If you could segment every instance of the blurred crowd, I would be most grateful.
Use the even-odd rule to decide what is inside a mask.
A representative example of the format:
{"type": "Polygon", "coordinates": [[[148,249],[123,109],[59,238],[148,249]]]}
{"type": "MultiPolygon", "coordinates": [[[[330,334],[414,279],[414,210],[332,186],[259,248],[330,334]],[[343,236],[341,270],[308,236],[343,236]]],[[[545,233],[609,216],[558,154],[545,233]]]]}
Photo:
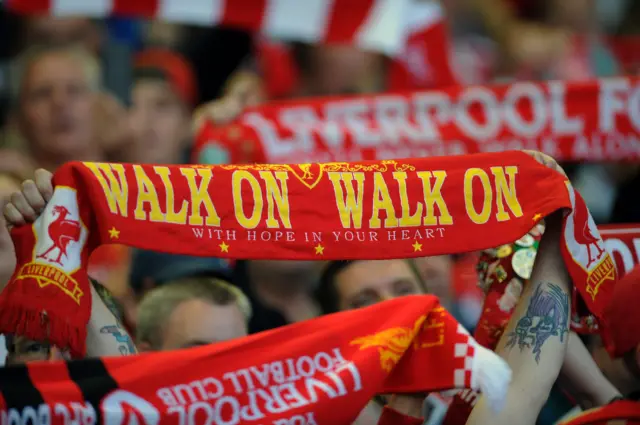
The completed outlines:
{"type": "MultiPolygon", "coordinates": [[[[310,45],[267,39],[232,28],[207,28],[115,17],[100,21],[81,17],[17,16],[0,7],[0,205],[40,168],[52,171],[71,160],[174,164],[189,163],[194,133],[206,120],[220,126],[236,119],[244,109],[272,99],[384,92],[395,70],[386,56],[341,45],[310,45]]],[[[476,253],[406,260],[339,262],[238,261],[233,263],[218,259],[180,256],[104,245],[93,256],[90,274],[113,294],[114,305],[141,350],[173,349],[221,341],[305,320],[325,313],[361,307],[406,294],[432,292],[470,330],[476,326],[483,296],[477,286],[476,253]]],[[[425,89],[446,84],[487,84],[500,81],[559,79],[576,81],[639,73],[640,2],[633,0],[442,0],[446,33],[437,49],[447,56],[434,56],[434,63],[426,63],[420,53],[405,52],[409,70],[419,76],[425,89]]],[[[566,168],[598,222],[640,222],[640,198],[629,195],[640,182],[637,165],[566,164],[566,168]]],[[[10,279],[15,263],[12,244],[4,222],[0,229],[0,284],[10,279]]],[[[551,424],[573,406],[560,392],[551,397],[538,423],[551,424]]],[[[50,348],[11,340],[9,346],[31,359],[56,355],[50,348]]],[[[381,408],[373,402],[358,420],[363,424],[376,423],[381,408]]]]}

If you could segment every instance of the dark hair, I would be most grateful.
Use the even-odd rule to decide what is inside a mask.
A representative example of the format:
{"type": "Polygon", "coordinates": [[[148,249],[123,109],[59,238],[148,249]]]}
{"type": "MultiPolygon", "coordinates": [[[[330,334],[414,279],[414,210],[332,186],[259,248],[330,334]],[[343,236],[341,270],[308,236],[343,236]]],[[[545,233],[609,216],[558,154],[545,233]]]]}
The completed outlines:
{"type": "MultiPolygon", "coordinates": [[[[315,298],[324,314],[334,313],[339,311],[339,295],[336,289],[335,283],[337,276],[353,263],[360,260],[339,260],[329,262],[323,271],[320,278],[320,283],[315,292],[315,298]]],[[[405,259],[405,261],[415,276],[422,290],[428,293],[427,287],[414,262],[412,259],[405,259]]]]}
{"type": "Polygon", "coordinates": [[[323,314],[333,313],[339,311],[338,301],[339,297],[335,285],[336,276],[356,261],[352,260],[339,260],[329,262],[321,274],[319,285],[315,292],[315,297],[321,309],[323,314]]]}

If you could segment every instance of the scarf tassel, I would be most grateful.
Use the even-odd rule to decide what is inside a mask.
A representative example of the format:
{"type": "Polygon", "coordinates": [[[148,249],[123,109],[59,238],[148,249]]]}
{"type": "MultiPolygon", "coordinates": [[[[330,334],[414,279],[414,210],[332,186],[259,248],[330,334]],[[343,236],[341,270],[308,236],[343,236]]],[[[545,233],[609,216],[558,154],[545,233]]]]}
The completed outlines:
{"type": "MultiPolygon", "coordinates": [[[[59,315],[46,310],[42,310],[41,306],[32,302],[16,302],[16,297],[11,297],[12,303],[8,305],[5,302],[0,310],[0,332],[18,335],[40,342],[45,342],[62,349],[71,349],[71,355],[75,358],[83,357],[86,347],[86,330],[84,326],[78,328],[66,315],[59,315]],[[71,348],[76,346],[78,350],[71,348]]],[[[1,297],[5,298],[8,294],[3,293],[1,297]]],[[[4,290],[10,290],[10,286],[4,290]]]]}
{"type": "Polygon", "coordinates": [[[499,412],[504,408],[506,401],[507,393],[512,377],[512,371],[506,362],[495,353],[477,344],[473,344],[477,354],[472,359],[472,368],[473,372],[471,385],[472,389],[480,392],[486,397],[490,407],[495,412],[499,412]]]}

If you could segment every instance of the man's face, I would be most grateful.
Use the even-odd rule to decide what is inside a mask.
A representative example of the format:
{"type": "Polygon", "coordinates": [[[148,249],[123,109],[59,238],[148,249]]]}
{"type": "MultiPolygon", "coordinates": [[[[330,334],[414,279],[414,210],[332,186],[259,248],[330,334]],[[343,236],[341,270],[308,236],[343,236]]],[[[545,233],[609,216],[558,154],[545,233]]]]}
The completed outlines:
{"type": "Polygon", "coordinates": [[[357,261],[349,265],[345,269],[338,273],[335,279],[335,286],[339,300],[338,306],[340,310],[346,310],[368,306],[382,301],[407,295],[424,293],[417,278],[406,261],[402,260],[378,260],[374,261],[357,261]]]}
{"type": "Polygon", "coordinates": [[[13,341],[8,353],[6,363],[8,365],[12,365],[23,364],[38,361],[69,360],[71,358],[68,352],[60,350],[55,347],[50,346],[48,343],[42,343],[18,336],[13,338],[13,341]]]}
{"type": "Polygon", "coordinates": [[[223,306],[195,299],[184,302],[177,306],[171,314],[163,331],[161,350],[170,350],[203,345],[239,338],[247,335],[247,329],[245,317],[235,303],[223,306]]]}
{"type": "Polygon", "coordinates": [[[20,115],[21,129],[33,148],[43,152],[72,157],[76,151],[92,141],[93,108],[94,94],[91,89],[85,67],[81,60],[65,52],[51,52],[40,57],[26,72],[21,90],[20,105],[20,115]]]}
{"type": "Polygon", "coordinates": [[[444,303],[452,301],[451,278],[453,262],[450,256],[438,256],[418,258],[414,260],[419,273],[426,285],[426,289],[428,293],[435,295],[444,303]]]}
{"type": "Polygon", "coordinates": [[[130,113],[131,125],[135,136],[134,161],[138,162],[143,161],[149,163],[173,163],[179,161],[188,136],[189,126],[189,115],[185,105],[174,92],[168,83],[160,80],[148,79],[142,79],[135,83],[132,92],[132,105],[130,113]]]}

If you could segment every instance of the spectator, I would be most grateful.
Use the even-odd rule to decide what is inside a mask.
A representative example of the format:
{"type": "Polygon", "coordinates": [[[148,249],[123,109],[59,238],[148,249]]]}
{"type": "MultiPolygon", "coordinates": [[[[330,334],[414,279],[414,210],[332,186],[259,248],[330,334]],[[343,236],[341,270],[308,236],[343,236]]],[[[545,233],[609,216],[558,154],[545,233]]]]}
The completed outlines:
{"type": "Polygon", "coordinates": [[[129,280],[130,290],[122,301],[125,308],[125,315],[128,323],[135,327],[137,320],[137,311],[138,303],[148,292],[169,282],[183,279],[187,277],[206,277],[226,281],[230,281],[228,267],[224,260],[207,257],[198,257],[177,255],[151,251],[137,250],[132,253],[129,280]]]}
{"type": "Polygon", "coordinates": [[[236,264],[232,280],[250,299],[254,313],[249,323],[249,332],[254,333],[275,328],[315,317],[320,313],[311,293],[317,285],[321,263],[310,261],[266,261],[241,261],[236,264]]]}
{"type": "Polygon", "coordinates": [[[28,48],[35,45],[44,45],[49,44],[58,45],[79,44],[86,50],[94,55],[98,54],[103,43],[104,39],[101,29],[97,23],[88,18],[74,17],[64,18],[45,16],[30,17],[26,21],[24,37],[24,45],[28,48]]]}
{"type": "MultiPolygon", "coordinates": [[[[421,294],[426,293],[425,286],[429,288],[429,283],[423,282],[420,274],[411,260],[374,260],[370,261],[334,261],[329,263],[323,272],[320,285],[315,294],[324,314],[364,307],[383,301],[407,295],[421,294]]],[[[435,395],[428,398],[424,407],[428,424],[439,423],[446,411],[444,405],[449,401],[435,395]]],[[[405,406],[412,406],[419,416],[423,415],[422,405],[425,399],[419,396],[396,396],[393,400],[405,406]]],[[[369,415],[379,412],[379,404],[372,401],[361,415],[369,415]]],[[[441,264],[448,262],[434,257],[441,264]]],[[[421,268],[426,269],[425,265],[424,261],[421,268]]],[[[437,289],[447,292],[444,288],[437,289]]]]}
{"type": "Polygon", "coordinates": [[[192,109],[197,99],[197,89],[193,72],[189,63],[177,53],[162,49],[151,49],[138,54],[134,61],[134,83],[132,87],[132,106],[130,111],[131,125],[134,136],[133,148],[126,159],[130,162],[147,163],[159,163],[166,164],[188,162],[191,129],[190,124],[192,109]]]}
{"type": "Polygon", "coordinates": [[[100,60],[101,68],[101,74],[104,85],[122,101],[127,102],[130,83],[130,56],[135,43],[135,23],[133,23],[134,31],[133,37],[125,38],[115,22],[106,22],[80,17],[67,17],[38,16],[26,18],[23,35],[23,48],[28,48],[35,45],[60,45],[77,44],[100,60]]]}
{"type": "Polygon", "coordinates": [[[547,76],[553,79],[576,80],[587,80],[599,77],[611,77],[619,74],[619,68],[614,55],[602,39],[596,13],[595,3],[589,0],[552,0],[550,4],[548,21],[556,27],[563,29],[570,35],[567,52],[551,65],[547,76]]]}
{"type": "Polygon", "coordinates": [[[378,91],[382,88],[383,81],[384,59],[381,55],[363,51],[351,46],[341,45],[332,45],[312,46],[296,43],[293,47],[293,56],[300,75],[298,87],[294,89],[293,96],[310,96],[367,93],[378,91]]]}
{"type": "Polygon", "coordinates": [[[145,351],[169,350],[204,345],[247,336],[247,322],[251,316],[251,308],[248,300],[242,292],[230,284],[218,279],[206,277],[191,277],[172,281],[149,292],[140,303],[138,315],[137,335],[136,339],[140,350],[145,351]]]}
{"type": "Polygon", "coordinates": [[[335,261],[328,264],[323,273],[320,286],[316,292],[319,303],[324,313],[330,313],[368,306],[386,300],[406,295],[418,294],[426,292],[420,278],[408,260],[374,260],[370,261],[335,261]]]}
{"type": "Polygon", "coordinates": [[[72,160],[84,160],[95,161],[104,158],[100,145],[96,141],[96,108],[99,99],[98,92],[100,85],[99,67],[93,56],[80,48],[64,46],[60,47],[35,48],[28,51],[15,62],[16,67],[11,74],[15,79],[12,83],[15,120],[18,131],[25,144],[23,148],[29,153],[38,165],[52,171],[65,162],[72,160]]]}

